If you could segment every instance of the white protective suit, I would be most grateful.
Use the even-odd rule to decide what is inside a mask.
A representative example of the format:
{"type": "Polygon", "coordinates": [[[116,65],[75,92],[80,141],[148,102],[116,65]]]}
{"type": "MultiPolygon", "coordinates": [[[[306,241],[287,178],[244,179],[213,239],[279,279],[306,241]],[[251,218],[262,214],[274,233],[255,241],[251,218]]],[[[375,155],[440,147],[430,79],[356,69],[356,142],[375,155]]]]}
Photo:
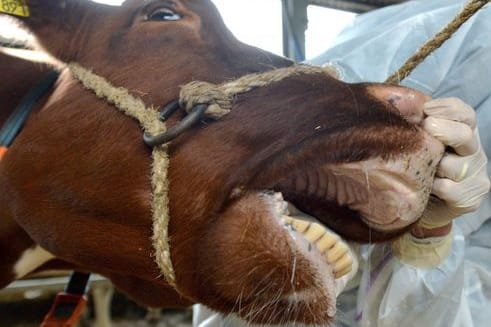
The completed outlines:
{"type": "MultiPolygon", "coordinates": [[[[389,245],[362,246],[360,250],[360,273],[338,298],[337,326],[406,327],[482,327],[491,326],[491,219],[491,196],[487,194],[478,210],[454,221],[453,234],[454,239],[450,254],[446,260],[435,269],[419,269],[404,264],[394,257],[389,245]]],[[[352,26],[343,31],[329,50],[310,62],[317,65],[330,64],[339,68],[343,80],[349,82],[382,82],[402,65],[404,61],[454,17],[466,2],[462,0],[417,0],[371,12],[357,17],[352,26]]],[[[491,154],[491,5],[487,5],[459,30],[456,35],[422,63],[402,84],[430,94],[433,98],[458,97],[475,109],[482,144],[489,158],[491,154]]],[[[247,325],[229,317],[225,319],[201,306],[195,306],[193,326],[206,327],[243,326],[247,325]]],[[[491,168],[488,163],[488,175],[491,168]]]]}
{"type": "MultiPolygon", "coordinates": [[[[491,215],[491,198],[488,193],[478,210],[454,221],[454,241],[450,256],[436,269],[424,270],[405,265],[394,259],[388,246],[363,247],[362,252],[362,275],[359,287],[344,292],[339,298],[339,326],[368,326],[389,327],[421,326],[448,327],[453,326],[478,327],[491,326],[491,221],[485,222],[491,215]]],[[[341,79],[349,82],[368,81],[383,81],[426,41],[450,21],[461,9],[465,2],[461,0],[420,0],[379,10],[358,17],[352,26],[343,32],[332,47],[311,62],[315,64],[333,63],[341,72],[341,79]]],[[[491,154],[491,7],[487,5],[467,23],[448,41],[421,64],[402,84],[430,94],[433,98],[458,97],[475,109],[482,143],[487,155],[491,154]]],[[[491,168],[488,163],[488,175],[491,168]]]]}

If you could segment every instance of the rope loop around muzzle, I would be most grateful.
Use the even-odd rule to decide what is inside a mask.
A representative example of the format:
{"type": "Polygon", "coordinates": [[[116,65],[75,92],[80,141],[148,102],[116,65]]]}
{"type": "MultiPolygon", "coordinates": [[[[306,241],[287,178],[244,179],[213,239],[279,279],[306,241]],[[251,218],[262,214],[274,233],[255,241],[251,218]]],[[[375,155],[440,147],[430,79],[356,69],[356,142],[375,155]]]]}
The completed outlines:
{"type": "Polygon", "coordinates": [[[218,119],[226,115],[231,111],[235,97],[239,94],[247,92],[259,87],[263,87],[280,81],[288,77],[297,75],[318,74],[326,74],[337,78],[338,73],[333,68],[328,66],[324,67],[305,65],[301,64],[272,70],[266,72],[249,74],[228,82],[220,84],[214,84],[209,82],[195,81],[189,83],[181,87],[179,103],[183,109],[190,113],[196,105],[203,104],[209,105],[204,115],[214,119],[218,119]]]}

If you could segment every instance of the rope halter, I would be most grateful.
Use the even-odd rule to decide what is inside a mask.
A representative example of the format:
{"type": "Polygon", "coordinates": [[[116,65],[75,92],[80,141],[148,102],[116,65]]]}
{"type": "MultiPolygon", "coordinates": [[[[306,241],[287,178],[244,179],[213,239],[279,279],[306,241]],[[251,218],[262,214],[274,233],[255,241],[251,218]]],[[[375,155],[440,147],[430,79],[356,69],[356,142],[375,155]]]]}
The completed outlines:
{"type": "MultiPolygon", "coordinates": [[[[330,67],[318,67],[303,65],[298,65],[255,74],[246,75],[236,80],[218,85],[206,82],[194,81],[182,87],[179,102],[186,111],[191,112],[198,106],[205,115],[217,119],[231,112],[234,97],[238,94],[246,92],[258,87],[269,85],[290,76],[305,74],[327,74],[332,76],[337,73],[330,67]]],[[[179,292],[170,253],[168,226],[170,220],[169,213],[169,200],[168,196],[169,186],[168,174],[169,162],[166,145],[156,144],[152,150],[152,183],[153,245],[155,252],[155,260],[167,282],[179,292]]],[[[114,86],[104,78],[95,74],[76,63],[72,63],[68,65],[73,76],[98,97],[113,105],[123,113],[138,121],[146,134],[155,135],[167,132],[166,121],[159,116],[159,112],[155,108],[147,107],[141,99],[130,94],[127,89],[114,86]]]]}
{"type": "Polygon", "coordinates": [[[231,111],[234,99],[239,94],[247,92],[259,87],[263,87],[280,81],[286,78],[293,76],[313,74],[326,74],[335,77],[339,74],[334,68],[329,66],[321,67],[306,65],[294,65],[289,67],[279,68],[261,73],[248,74],[232,81],[221,84],[216,84],[200,81],[193,81],[181,87],[179,104],[183,109],[190,113],[197,104],[206,104],[208,107],[204,114],[211,118],[218,119],[226,115],[231,111]]]}
{"type": "MultiPolygon", "coordinates": [[[[153,231],[152,239],[155,252],[155,260],[167,282],[178,291],[176,285],[174,268],[171,261],[168,230],[169,219],[169,204],[168,193],[169,185],[168,174],[169,160],[166,145],[153,147],[152,152],[152,195],[153,231]]],[[[105,79],[84,68],[76,63],[72,63],[68,66],[73,76],[83,84],[88,89],[94,92],[96,96],[112,104],[122,112],[138,121],[145,132],[154,134],[159,133],[164,133],[167,129],[165,123],[160,120],[158,111],[151,107],[148,109],[142,100],[129,94],[128,89],[115,87],[105,79]]]]}

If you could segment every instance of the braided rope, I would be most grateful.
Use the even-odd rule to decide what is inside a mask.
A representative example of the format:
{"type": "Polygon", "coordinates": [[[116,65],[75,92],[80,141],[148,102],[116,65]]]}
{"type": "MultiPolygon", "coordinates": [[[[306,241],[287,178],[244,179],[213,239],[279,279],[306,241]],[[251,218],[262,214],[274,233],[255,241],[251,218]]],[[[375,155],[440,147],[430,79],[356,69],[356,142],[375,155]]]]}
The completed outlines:
{"type": "Polygon", "coordinates": [[[394,84],[398,84],[403,80],[429,55],[438,48],[446,41],[452,37],[453,35],[464,23],[489,2],[491,2],[491,0],[470,0],[467,4],[457,16],[446,26],[431,39],[424,44],[417,52],[406,61],[400,69],[387,78],[386,83],[394,84]]]}
{"type": "Polygon", "coordinates": [[[280,68],[261,73],[257,73],[245,75],[235,80],[221,84],[216,84],[200,81],[193,81],[181,87],[180,96],[180,103],[182,108],[189,112],[196,104],[209,104],[208,109],[205,111],[207,116],[217,119],[229,113],[232,107],[233,101],[235,96],[241,93],[247,92],[255,88],[266,86],[282,80],[288,77],[296,75],[313,74],[325,74],[336,77],[337,73],[332,67],[322,67],[306,65],[294,65],[289,67],[280,68]]]}
{"type": "MultiPolygon", "coordinates": [[[[170,220],[169,213],[169,200],[168,196],[169,184],[168,176],[169,160],[167,152],[167,146],[155,146],[152,151],[152,183],[153,197],[152,201],[153,221],[153,234],[152,239],[155,252],[155,260],[168,283],[177,290],[176,286],[175,275],[171,259],[168,230],[168,225],[170,220]]],[[[147,108],[141,99],[135,97],[130,94],[127,89],[120,87],[115,87],[105,79],[84,68],[76,63],[70,63],[69,68],[73,76],[83,84],[88,89],[94,92],[96,96],[112,104],[125,114],[138,121],[144,130],[153,135],[162,133],[166,131],[165,123],[159,119],[159,112],[153,108],[147,108]]]]}

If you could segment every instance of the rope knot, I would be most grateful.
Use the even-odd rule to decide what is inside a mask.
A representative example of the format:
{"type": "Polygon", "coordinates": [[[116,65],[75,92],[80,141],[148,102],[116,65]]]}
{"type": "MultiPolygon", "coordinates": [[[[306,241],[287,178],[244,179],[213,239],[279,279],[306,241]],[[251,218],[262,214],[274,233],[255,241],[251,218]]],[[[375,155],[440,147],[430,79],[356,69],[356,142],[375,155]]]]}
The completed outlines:
{"type": "Polygon", "coordinates": [[[221,86],[212,83],[200,81],[193,81],[182,87],[180,93],[180,104],[183,109],[190,113],[193,108],[194,107],[199,104],[208,104],[205,114],[211,118],[218,119],[228,114],[232,108],[232,99],[224,90],[221,86]]]}
{"type": "Polygon", "coordinates": [[[208,117],[218,119],[226,115],[231,111],[234,99],[239,94],[244,93],[256,88],[266,86],[280,81],[291,76],[306,74],[326,74],[337,78],[338,73],[334,67],[321,67],[306,65],[305,64],[279,68],[264,72],[245,75],[237,79],[219,85],[208,82],[200,81],[193,81],[181,87],[180,96],[180,107],[190,113],[195,106],[199,104],[204,104],[209,105],[205,113],[208,117]]]}

